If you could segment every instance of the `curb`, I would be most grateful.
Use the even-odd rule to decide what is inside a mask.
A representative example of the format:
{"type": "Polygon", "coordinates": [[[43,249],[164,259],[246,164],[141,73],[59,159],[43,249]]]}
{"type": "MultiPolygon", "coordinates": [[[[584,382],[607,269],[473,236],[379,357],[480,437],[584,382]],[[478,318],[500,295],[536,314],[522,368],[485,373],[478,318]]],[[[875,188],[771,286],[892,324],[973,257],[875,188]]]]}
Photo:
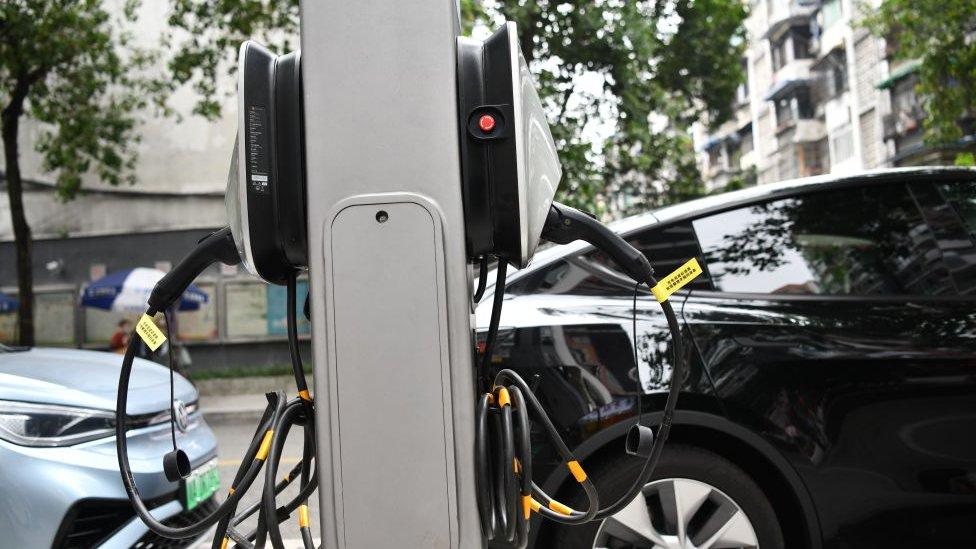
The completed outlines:
{"type": "MultiPolygon", "coordinates": [[[[199,395],[200,410],[209,422],[247,421],[253,422],[261,419],[267,404],[265,393],[280,390],[284,391],[289,395],[294,395],[296,391],[293,377],[287,376],[256,376],[236,378],[223,378],[203,380],[195,382],[199,395]]],[[[308,383],[312,384],[311,375],[308,383]]]]}

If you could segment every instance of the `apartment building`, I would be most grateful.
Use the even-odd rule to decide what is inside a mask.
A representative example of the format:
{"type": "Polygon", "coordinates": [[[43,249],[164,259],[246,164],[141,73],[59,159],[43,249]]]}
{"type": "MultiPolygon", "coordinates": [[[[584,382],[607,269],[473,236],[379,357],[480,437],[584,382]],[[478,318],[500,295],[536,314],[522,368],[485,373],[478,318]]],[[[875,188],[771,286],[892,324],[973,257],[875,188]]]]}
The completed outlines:
{"type": "Polygon", "coordinates": [[[873,37],[860,23],[865,9],[875,8],[882,0],[751,0],[747,22],[748,44],[742,63],[748,80],[736,91],[734,117],[699,140],[699,166],[710,190],[721,189],[733,182],[749,185],[826,173],[843,174],[876,167],[952,163],[957,148],[928,149],[922,141],[922,112],[914,93],[918,63],[891,60],[892,42],[873,37]]]}

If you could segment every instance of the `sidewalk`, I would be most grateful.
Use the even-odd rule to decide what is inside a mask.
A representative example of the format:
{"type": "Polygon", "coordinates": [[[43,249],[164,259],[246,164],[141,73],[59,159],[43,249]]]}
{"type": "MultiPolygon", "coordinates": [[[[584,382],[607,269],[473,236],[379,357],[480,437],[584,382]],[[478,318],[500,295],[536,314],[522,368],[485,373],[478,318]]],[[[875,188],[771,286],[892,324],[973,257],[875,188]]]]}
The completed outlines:
{"type": "MultiPolygon", "coordinates": [[[[200,380],[196,384],[199,394],[199,406],[209,422],[229,421],[259,421],[267,405],[266,392],[281,390],[291,397],[296,395],[295,381],[291,376],[255,376],[251,377],[200,380]]],[[[308,382],[311,387],[313,379],[309,375],[308,382]]]]}

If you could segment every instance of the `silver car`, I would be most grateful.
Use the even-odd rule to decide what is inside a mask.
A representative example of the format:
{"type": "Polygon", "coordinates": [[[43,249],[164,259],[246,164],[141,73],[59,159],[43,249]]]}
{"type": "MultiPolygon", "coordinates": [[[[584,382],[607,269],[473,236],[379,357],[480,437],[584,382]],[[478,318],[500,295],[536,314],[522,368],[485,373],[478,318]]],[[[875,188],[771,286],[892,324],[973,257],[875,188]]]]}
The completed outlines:
{"type": "MultiPolygon", "coordinates": [[[[114,440],[114,412],[121,355],[69,349],[0,347],[0,546],[5,548],[156,547],[161,540],[146,528],[131,509],[120,478],[114,440]]],[[[215,508],[213,493],[218,484],[215,437],[197,407],[197,390],[184,378],[176,375],[175,400],[170,400],[168,369],[150,361],[135,359],[128,403],[130,427],[128,444],[132,469],[141,492],[156,517],[175,526],[195,521],[215,508]],[[195,473],[184,482],[167,482],[162,469],[162,456],[172,448],[168,422],[172,411],[176,412],[178,445],[189,455],[195,473]]],[[[194,540],[186,540],[166,547],[192,544],[194,540]]]]}

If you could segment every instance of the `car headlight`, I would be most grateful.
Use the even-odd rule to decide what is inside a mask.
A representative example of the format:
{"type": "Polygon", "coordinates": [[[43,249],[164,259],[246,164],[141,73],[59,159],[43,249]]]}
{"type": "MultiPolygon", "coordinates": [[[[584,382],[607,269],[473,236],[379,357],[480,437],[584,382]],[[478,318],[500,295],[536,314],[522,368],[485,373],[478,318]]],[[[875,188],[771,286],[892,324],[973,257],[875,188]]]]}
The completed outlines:
{"type": "Polygon", "coordinates": [[[0,439],[19,445],[37,447],[48,447],[67,446],[113,435],[115,429],[114,414],[108,411],[64,406],[8,401],[0,401],[0,439]]]}

